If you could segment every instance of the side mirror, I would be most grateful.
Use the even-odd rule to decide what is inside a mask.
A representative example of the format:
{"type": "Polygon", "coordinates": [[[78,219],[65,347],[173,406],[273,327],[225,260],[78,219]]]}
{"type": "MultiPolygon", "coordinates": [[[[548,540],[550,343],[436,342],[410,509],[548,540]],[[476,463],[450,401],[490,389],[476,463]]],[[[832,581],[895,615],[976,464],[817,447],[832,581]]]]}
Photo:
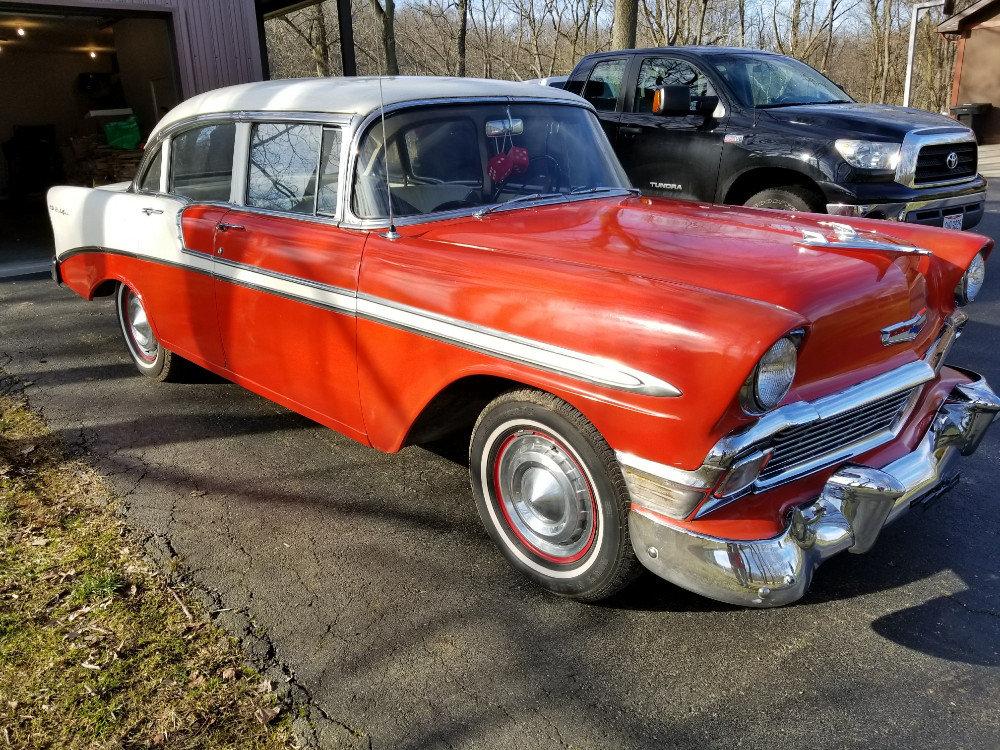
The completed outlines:
{"type": "Polygon", "coordinates": [[[691,101],[690,90],[687,86],[672,85],[655,88],[652,105],[653,113],[666,116],[682,116],[690,114],[691,101]]]}

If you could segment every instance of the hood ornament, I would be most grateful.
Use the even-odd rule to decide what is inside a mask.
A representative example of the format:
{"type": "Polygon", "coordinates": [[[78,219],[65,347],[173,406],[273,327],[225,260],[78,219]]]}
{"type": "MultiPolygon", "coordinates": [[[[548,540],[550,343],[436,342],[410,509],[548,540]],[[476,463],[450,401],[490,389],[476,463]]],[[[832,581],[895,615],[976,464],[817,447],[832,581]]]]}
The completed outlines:
{"type": "Polygon", "coordinates": [[[881,337],[882,345],[887,347],[895,344],[908,342],[916,339],[923,327],[926,321],[926,307],[915,316],[908,320],[893,324],[881,329],[881,337]]]}
{"type": "Polygon", "coordinates": [[[852,250],[873,250],[908,255],[932,255],[931,251],[920,247],[895,243],[883,238],[873,231],[865,230],[860,234],[853,226],[841,222],[831,221],[819,221],[818,225],[833,228],[835,239],[830,239],[822,231],[803,229],[802,234],[802,239],[798,244],[808,247],[821,247],[833,249],[852,250]]]}

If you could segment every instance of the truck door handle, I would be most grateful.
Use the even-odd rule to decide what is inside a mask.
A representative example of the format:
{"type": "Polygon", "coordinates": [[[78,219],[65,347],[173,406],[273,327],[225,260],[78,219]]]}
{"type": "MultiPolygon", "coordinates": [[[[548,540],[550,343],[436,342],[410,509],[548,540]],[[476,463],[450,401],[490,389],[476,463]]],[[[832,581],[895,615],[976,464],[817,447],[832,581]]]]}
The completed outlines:
{"type": "Polygon", "coordinates": [[[146,216],[150,216],[156,214],[163,214],[163,210],[152,208],[147,207],[142,209],[142,211],[146,216]]]}
{"type": "Polygon", "coordinates": [[[622,125],[620,130],[623,134],[630,135],[640,135],[642,132],[642,128],[638,126],[630,125],[622,125]]]}
{"type": "Polygon", "coordinates": [[[224,222],[217,223],[217,229],[222,232],[233,231],[245,231],[245,227],[242,225],[232,224],[224,222]]]}

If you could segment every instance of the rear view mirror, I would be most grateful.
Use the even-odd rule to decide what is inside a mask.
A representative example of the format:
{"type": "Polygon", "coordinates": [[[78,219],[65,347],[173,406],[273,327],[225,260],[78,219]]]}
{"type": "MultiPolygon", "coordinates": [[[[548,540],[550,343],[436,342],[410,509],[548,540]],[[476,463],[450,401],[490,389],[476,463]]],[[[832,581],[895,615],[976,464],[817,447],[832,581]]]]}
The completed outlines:
{"type": "Polygon", "coordinates": [[[690,113],[691,103],[690,89],[686,86],[680,85],[672,85],[670,86],[662,86],[655,89],[653,98],[652,109],[653,113],[666,116],[682,116],[690,113]]]}
{"type": "Polygon", "coordinates": [[[485,126],[485,133],[487,137],[494,138],[504,137],[523,134],[524,129],[523,120],[518,118],[506,118],[508,119],[486,121],[485,126]]]}

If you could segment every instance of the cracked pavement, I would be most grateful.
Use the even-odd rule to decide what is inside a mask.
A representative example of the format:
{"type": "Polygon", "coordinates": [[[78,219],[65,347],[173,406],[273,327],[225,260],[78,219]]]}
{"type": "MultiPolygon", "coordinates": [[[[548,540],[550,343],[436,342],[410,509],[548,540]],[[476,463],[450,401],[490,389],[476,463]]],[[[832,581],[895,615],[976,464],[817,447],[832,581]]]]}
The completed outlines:
{"type": "MultiPolygon", "coordinates": [[[[741,610],[700,598],[649,576],[610,605],[584,605],[547,596],[510,569],[489,541],[478,519],[464,466],[415,447],[393,456],[376,453],[229,383],[157,384],[140,378],[129,363],[109,301],[88,304],[44,278],[0,283],[0,389],[20,388],[73,449],[90,457],[125,498],[127,521],[140,532],[161,539],[196,584],[217,593],[228,626],[264,633],[277,658],[337,728],[326,744],[393,749],[456,748],[896,747],[991,748],[1000,745],[1000,589],[996,484],[1000,428],[995,426],[975,456],[964,461],[964,480],[949,497],[926,511],[915,511],[885,531],[872,553],[836,557],[819,569],[812,591],[800,604],[777,610],[741,610]]],[[[950,361],[976,368],[1000,385],[1000,261],[994,258],[987,286],[950,361]]],[[[991,192],[993,212],[979,230],[1000,237],[1000,191],[991,192]]]]}

